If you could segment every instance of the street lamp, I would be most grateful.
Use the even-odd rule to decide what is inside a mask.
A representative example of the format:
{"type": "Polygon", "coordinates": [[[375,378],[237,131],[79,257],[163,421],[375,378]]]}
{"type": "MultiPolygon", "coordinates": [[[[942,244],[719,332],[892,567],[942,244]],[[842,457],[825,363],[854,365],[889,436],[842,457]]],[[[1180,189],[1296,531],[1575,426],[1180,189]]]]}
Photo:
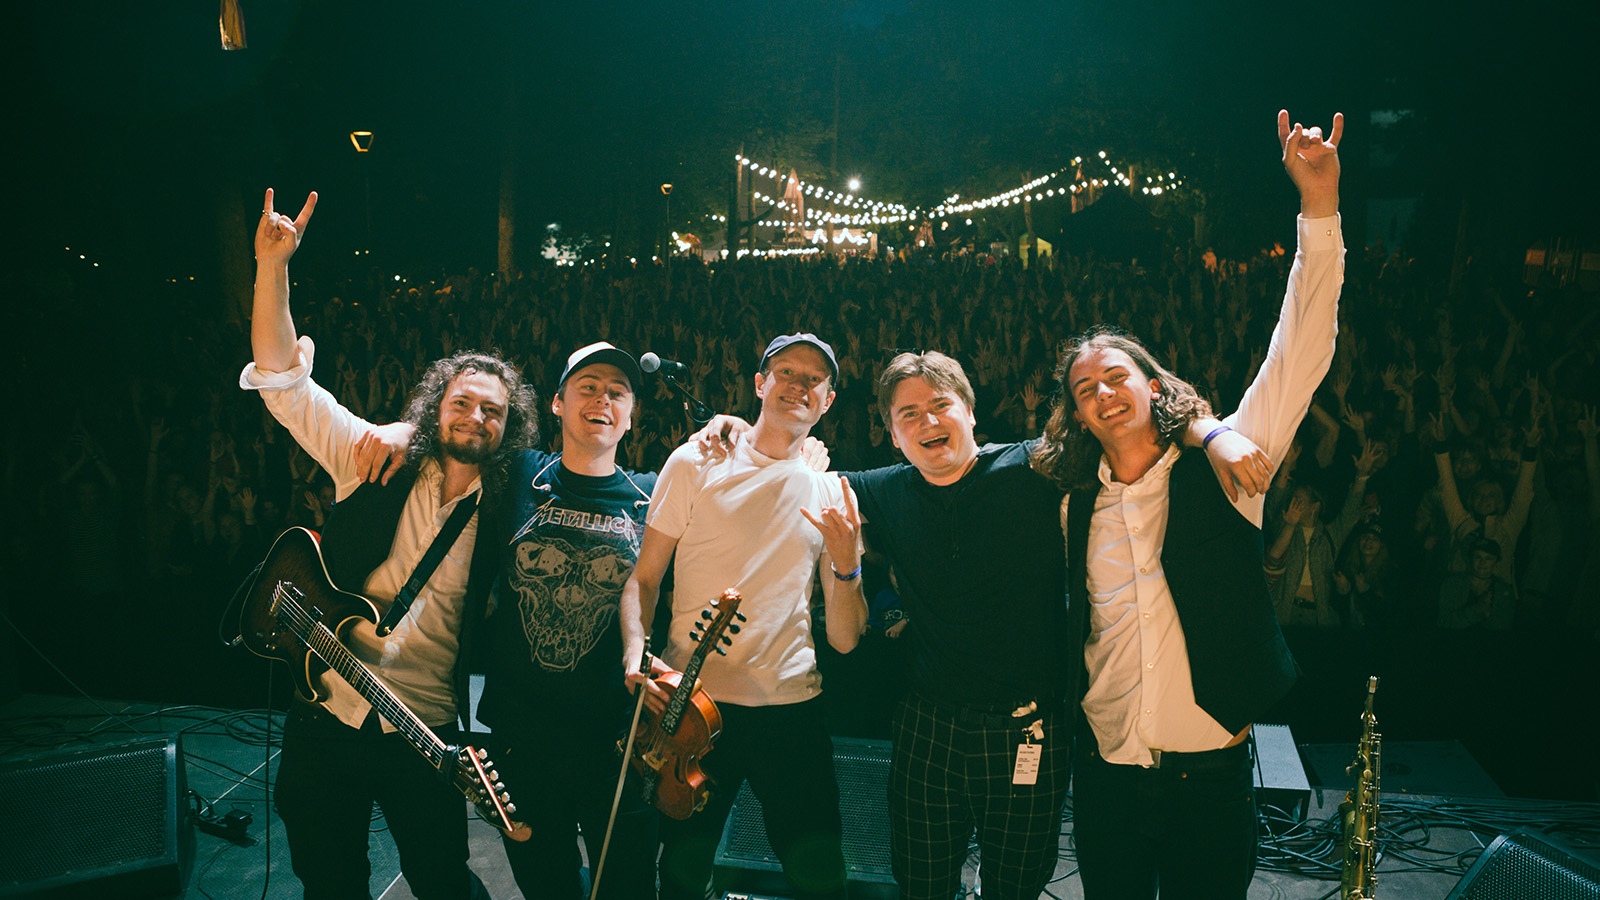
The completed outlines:
{"type": "Polygon", "coordinates": [[[663,248],[665,252],[665,269],[666,287],[665,296],[666,300],[670,305],[672,285],[670,277],[670,269],[673,241],[671,231],[670,197],[673,187],[672,183],[664,183],[660,185],[661,192],[665,196],[666,215],[666,240],[663,248]]]}
{"type": "Polygon", "coordinates": [[[848,182],[848,187],[851,192],[855,193],[859,191],[862,183],[858,177],[851,177],[848,182]]]}
{"type": "MultiPolygon", "coordinates": [[[[366,199],[366,250],[370,253],[372,238],[370,174],[369,166],[362,165],[366,199]]],[[[358,130],[350,132],[349,139],[359,156],[370,152],[374,137],[373,132],[365,130],[358,130]]]]}

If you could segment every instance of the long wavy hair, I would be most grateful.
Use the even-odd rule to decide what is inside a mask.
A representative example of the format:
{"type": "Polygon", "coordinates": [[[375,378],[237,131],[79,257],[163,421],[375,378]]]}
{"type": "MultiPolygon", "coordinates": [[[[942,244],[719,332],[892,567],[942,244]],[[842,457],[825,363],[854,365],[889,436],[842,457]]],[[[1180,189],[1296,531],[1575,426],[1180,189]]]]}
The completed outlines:
{"type": "Polygon", "coordinates": [[[495,355],[474,351],[461,351],[433,363],[411,394],[401,419],[417,427],[403,464],[405,468],[417,468],[425,459],[442,457],[438,415],[447,390],[454,379],[462,374],[483,373],[497,377],[507,389],[506,421],[501,442],[488,460],[479,466],[485,497],[497,496],[507,485],[511,463],[521,451],[535,446],[539,440],[536,392],[524,383],[517,367],[495,355]]]}
{"type": "Polygon", "coordinates": [[[1193,386],[1159,363],[1138,340],[1112,326],[1098,325],[1062,343],[1054,375],[1058,391],[1043,436],[1031,455],[1031,463],[1035,469],[1068,490],[1093,486],[1097,481],[1097,468],[1103,449],[1099,442],[1075,416],[1076,406],[1069,383],[1071,369],[1081,354],[1090,349],[1116,349],[1128,354],[1147,379],[1159,382],[1161,389],[1151,400],[1151,412],[1159,443],[1164,447],[1182,439],[1183,433],[1196,417],[1213,414],[1210,405],[1193,386]]]}

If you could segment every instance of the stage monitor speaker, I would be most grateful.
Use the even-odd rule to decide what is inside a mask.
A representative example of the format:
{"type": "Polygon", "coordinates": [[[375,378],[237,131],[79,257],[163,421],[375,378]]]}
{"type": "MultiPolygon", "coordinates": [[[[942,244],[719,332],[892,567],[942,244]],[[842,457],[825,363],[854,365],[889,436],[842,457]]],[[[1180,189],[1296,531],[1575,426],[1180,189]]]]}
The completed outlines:
{"type": "Polygon", "coordinates": [[[184,870],[192,851],[192,830],[185,809],[186,792],[179,739],[175,736],[75,749],[0,764],[0,898],[139,898],[176,896],[183,890],[184,870]]]}
{"type": "Polygon", "coordinates": [[[1548,836],[1520,831],[1498,836],[1483,852],[1446,900],[1600,900],[1600,866],[1595,859],[1586,859],[1552,841],[1548,836]]]}
{"type": "Polygon", "coordinates": [[[1304,820],[1309,807],[1310,783],[1289,725],[1256,723],[1252,728],[1252,738],[1255,744],[1254,763],[1254,780],[1258,803],[1272,806],[1295,815],[1298,822],[1304,820]]]}
{"type": "MultiPolygon", "coordinates": [[[[851,897],[858,900],[899,897],[890,866],[887,791],[890,757],[890,742],[837,737],[833,739],[835,775],[839,787],[844,856],[851,897]]],[[[716,854],[717,882],[725,889],[789,896],[792,892],[765,834],[761,805],[745,783],[736,798],[716,854]]]]}

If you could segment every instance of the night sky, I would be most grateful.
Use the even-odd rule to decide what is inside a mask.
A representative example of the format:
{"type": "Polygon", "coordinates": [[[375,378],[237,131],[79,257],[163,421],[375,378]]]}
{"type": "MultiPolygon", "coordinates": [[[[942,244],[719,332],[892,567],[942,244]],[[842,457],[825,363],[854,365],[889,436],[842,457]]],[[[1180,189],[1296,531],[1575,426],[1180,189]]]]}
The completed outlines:
{"type": "Polygon", "coordinates": [[[515,175],[520,255],[531,260],[543,225],[554,221],[644,250],[666,215],[656,185],[672,181],[674,227],[705,231],[704,213],[725,211],[733,155],[740,147],[825,184],[860,175],[866,196],[928,206],[953,192],[972,197],[1003,190],[1096,150],[1182,172],[1202,191],[1224,239],[1246,248],[1284,237],[1294,197],[1276,162],[1272,117],[1281,105],[1306,122],[1327,124],[1336,108],[1348,113],[1345,192],[1347,217],[1375,192],[1420,197],[1413,249],[1447,258],[1464,198],[1474,252],[1515,260],[1533,239],[1592,237],[1596,5],[1295,4],[1126,5],[1004,2],[536,3],[437,4],[242,0],[250,48],[221,51],[215,3],[30,2],[12,31],[11,134],[22,161],[11,186],[22,197],[19,270],[42,277],[92,260],[137,284],[191,276],[220,286],[246,244],[266,185],[294,208],[311,188],[323,198],[303,263],[327,267],[367,246],[381,266],[434,272],[494,267],[497,199],[507,162],[515,175]],[[1363,178],[1373,109],[1412,109],[1415,119],[1389,139],[1399,157],[1382,184],[1363,178]],[[376,132],[372,153],[358,157],[346,137],[355,128],[376,132]],[[836,172],[832,141],[835,77],[840,97],[836,172]]]}

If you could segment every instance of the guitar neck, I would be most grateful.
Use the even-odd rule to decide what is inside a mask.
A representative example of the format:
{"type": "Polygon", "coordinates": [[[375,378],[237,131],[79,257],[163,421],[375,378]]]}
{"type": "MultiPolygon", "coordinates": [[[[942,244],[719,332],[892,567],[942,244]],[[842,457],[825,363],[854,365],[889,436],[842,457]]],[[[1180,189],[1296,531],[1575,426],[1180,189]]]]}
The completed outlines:
{"type": "Polygon", "coordinates": [[[449,757],[449,748],[375,675],[348,649],[326,625],[314,619],[288,595],[279,601],[295,610],[290,622],[297,634],[316,655],[365,699],[437,768],[443,768],[449,757]]]}

